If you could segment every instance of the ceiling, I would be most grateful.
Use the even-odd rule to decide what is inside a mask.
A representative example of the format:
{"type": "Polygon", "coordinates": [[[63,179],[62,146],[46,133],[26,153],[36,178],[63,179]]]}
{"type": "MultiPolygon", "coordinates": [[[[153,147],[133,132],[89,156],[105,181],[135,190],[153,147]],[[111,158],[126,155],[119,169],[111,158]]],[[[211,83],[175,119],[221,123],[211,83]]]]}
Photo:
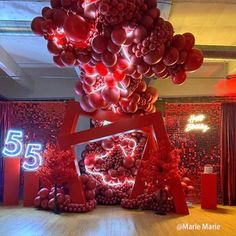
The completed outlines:
{"type": "MultiPolygon", "coordinates": [[[[49,1],[45,0],[21,0],[17,1],[7,0],[0,0],[0,67],[4,72],[0,73],[0,95],[13,98],[63,98],[74,97],[73,87],[75,79],[79,76],[74,68],[59,69],[53,64],[51,55],[47,52],[46,41],[42,38],[34,36],[30,30],[30,21],[36,16],[40,14],[42,8],[49,5],[49,1]]],[[[236,50],[236,0],[222,1],[218,0],[194,0],[190,1],[186,0],[162,0],[159,4],[163,16],[173,24],[176,33],[192,32],[196,37],[196,44],[202,46],[204,49],[216,51],[222,56],[227,49],[230,52],[236,50]]],[[[215,86],[229,74],[236,73],[236,61],[228,58],[221,58],[217,59],[206,59],[201,69],[194,73],[188,74],[188,79],[185,84],[178,86],[172,85],[169,80],[154,80],[152,83],[158,90],[161,97],[187,96],[199,96],[216,95],[215,86]]]]}

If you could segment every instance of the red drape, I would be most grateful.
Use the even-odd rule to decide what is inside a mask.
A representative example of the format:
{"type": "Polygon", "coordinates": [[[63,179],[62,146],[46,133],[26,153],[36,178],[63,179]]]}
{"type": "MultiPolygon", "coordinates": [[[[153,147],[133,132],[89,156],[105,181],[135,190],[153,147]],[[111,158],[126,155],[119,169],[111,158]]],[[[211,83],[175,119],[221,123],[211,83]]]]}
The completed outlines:
{"type": "Polygon", "coordinates": [[[236,103],[226,103],[222,105],[222,148],[221,171],[221,179],[223,199],[223,204],[228,205],[236,205],[236,103]]]}

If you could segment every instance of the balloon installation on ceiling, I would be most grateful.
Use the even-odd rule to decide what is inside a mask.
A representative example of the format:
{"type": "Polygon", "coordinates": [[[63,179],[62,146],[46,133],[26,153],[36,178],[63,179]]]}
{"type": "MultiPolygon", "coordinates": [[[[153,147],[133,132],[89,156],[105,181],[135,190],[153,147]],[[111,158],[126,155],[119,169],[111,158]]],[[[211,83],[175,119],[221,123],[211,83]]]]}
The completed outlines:
{"type": "MultiPolygon", "coordinates": [[[[51,7],[43,7],[42,15],[33,19],[31,27],[33,32],[37,35],[44,37],[47,42],[48,51],[52,54],[54,63],[59,67],[78,67],[80,71],[80,77],[75,84],[75,91],[80,97],[80,105],[85,112],[93,112],[100,109],[128,115],[139,115],[151,113],[156,111],[155,103],[159,97],[156,89],[147,85],[151,79],[170,79],[175,84],[182,84],[186,79],[186,72],[193,72],[203,64],[203,53],[198,49],[194,47],[195,39],[192,33],[175,34],[172,24],[160,17],[160,11],[157,7],[157,0],[50,0],[51,7]]],[[[97,199],[98,203],[109,204],[118,204],[128,197],[136,174],[139,167],[146,140],[145,133],[134,132],[87,145],[80,162],[82,173],[90,175],[82,178],[86,192],[87,200],[97,199]],[[91,175],[100,183],[95,189],[94,183],[87,185],[91,175]]],[[[122,205],[129,208],[133,206],[148,209],[158,209],[158,201],[155,194],[147,194],[134,202],[123,201],[122,205]]],[[[86,211],[84,206],[66,206],[67,211],[86,211]]],[[[166,210],[170,211],[173,207],[173,203],[166,198],[166,210]]],[[[102,123],[94,121],[94,126],[102,126],[102,123]]],[[[41,205],[37,200],[37,206],[41,205]]]]}

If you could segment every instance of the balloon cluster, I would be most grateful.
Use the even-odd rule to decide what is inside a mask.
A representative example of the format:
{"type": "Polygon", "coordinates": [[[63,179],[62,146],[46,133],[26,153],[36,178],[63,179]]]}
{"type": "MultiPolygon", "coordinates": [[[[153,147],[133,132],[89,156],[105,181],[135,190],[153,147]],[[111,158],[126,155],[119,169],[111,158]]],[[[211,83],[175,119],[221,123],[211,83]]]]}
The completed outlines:
{"type": "MultiPolygon", "coordinates": [[[[160,201],[159,195],[157,193],[153,193],[149,194],[147,193],[146,193],[139,195],[137,198],[133,199],[123,199],[121,203],[122,208],[133,209],[152,210],[156,211],[160,210],[160,201]]],[[[175,210],[174,202],[173,201],[171,197],[170,199],[168,192],[165,192],[165,196],[163,200],[162,198],[162,208],[161,210],[163,210],[166,212],[174,212],[175,210]]]]}
{"type": "Polygon", "coordinates": [[[83,175],[79,178],[81,178],[83,184],[83,188],[85,192],[86,199],[86,203],[84,204],[72,203],[71,198],[69,194],[66,194],[67,191],[62,187],[63,188],[57,188],[56,193],[55,192],[55,188],[54,187],[50,189],[46,188],[42,188],[38,193],[36,199],[35,197],[34,203],[35,207],[45,210],[55,210],[56,204],[57,204],[60,211],[61,212],[86,212],[90,211],[94,209],[96,205],[95,195],[96,183],[92,176],[84,175],[83,175]],[[55,195],[56,194],[56,198],[55,200],[55,195]]]}
{"type": "Polygon", "coordinates": [[[200,50],[193,48],[195,41],[194,36],[190,33],[174,35],[172,24],[160,17],[160,11],[156,6],[156,0],[99,0],[95,1],[83,0],[51,0],[51,8],[45,6],[42,10],[42,15],[32,19],[32,29],[35,34],[42,36],[48,41],[48,51],[52,53],[55,64],[60,67],[75,66],[81,68],[81,80],[77,82],[75,90],[81,97],[81,106],[85,111],[90,112],[99,109],[113,110],[115,112],[132,114],[137,112],[144,113],[155,112],[153,104],[157,99],[157,93],[154,88],[148,88],[142,77],[151,78],[166,78],[170,76],[174,84],[182,84],[186,78],[186,71],[193,71],[199,68],[203,61],[203,56],[200,50]]]}
{"type": "Polygon", "coordinates": [[[142,153],[146,142],[146,138],[143,132],[139,132],[132,132],[134,133],[117,136],[98,142],[88,144],[82,154],[82,160],[80,161],[80,165],[82,172],[92,175],[99,183],[110,186],[114,186],[126,184],[133,183],[139,167],[141,162],[142,153]]]}
{"type": "Polygon", "coordinates": [[[186,195],[190,193],[193,193],[195,189],[192,185],[192,183],[191,179],[187,177],[183,177],[181,181],[181,183],[183,190],[186,195]]]}

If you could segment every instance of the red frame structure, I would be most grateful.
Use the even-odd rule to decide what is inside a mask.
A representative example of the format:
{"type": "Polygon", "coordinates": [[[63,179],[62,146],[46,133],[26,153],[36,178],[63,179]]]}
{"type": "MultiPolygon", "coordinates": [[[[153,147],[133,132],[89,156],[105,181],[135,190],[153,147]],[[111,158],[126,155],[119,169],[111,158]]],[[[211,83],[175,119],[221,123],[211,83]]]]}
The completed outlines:
{"type": "MultiPolygon", "coordinates": [[[[157,147],[171,153],[172,149],[166,132],[162,116],[160,112],[153,113],[148,115],[131,117],[124,115],[124,116],[105,111],[100,111],[92,113],[85,113],[81,108],[78,102],[72,101],[68,103],[64,120],[64,124],[61,130],[58,142],[61,149],[73,149],[71,146],[96,141],[107,137],[130,131],[149,129],[151,133],[150,138],[148,140],[144,153],[143,158],[148,159],[149,154],[148,149],[157,147]],[[88,116],[96,120],[106,120],[114,123],[101,127],[94,128],[79,132],[75,132],[76,125],[81,115],[88,116]]],[[[189,214],[189,212],[186,203],[185,196],[182,189],[180,179],[178,179],[170,186],[177,214],[189,214]]],[[[72,201],[84,203],[85,199],[82,187],[82,184],[79,178],[75,179],[69,185],[72,197],[72,201]]],[[[143,192],[143,182],[138,171],[132,193],[130,197],[134,198],[143,192]]],[[[75,158],[75,164],[76,162],[76,156],[75,158]]]]}

